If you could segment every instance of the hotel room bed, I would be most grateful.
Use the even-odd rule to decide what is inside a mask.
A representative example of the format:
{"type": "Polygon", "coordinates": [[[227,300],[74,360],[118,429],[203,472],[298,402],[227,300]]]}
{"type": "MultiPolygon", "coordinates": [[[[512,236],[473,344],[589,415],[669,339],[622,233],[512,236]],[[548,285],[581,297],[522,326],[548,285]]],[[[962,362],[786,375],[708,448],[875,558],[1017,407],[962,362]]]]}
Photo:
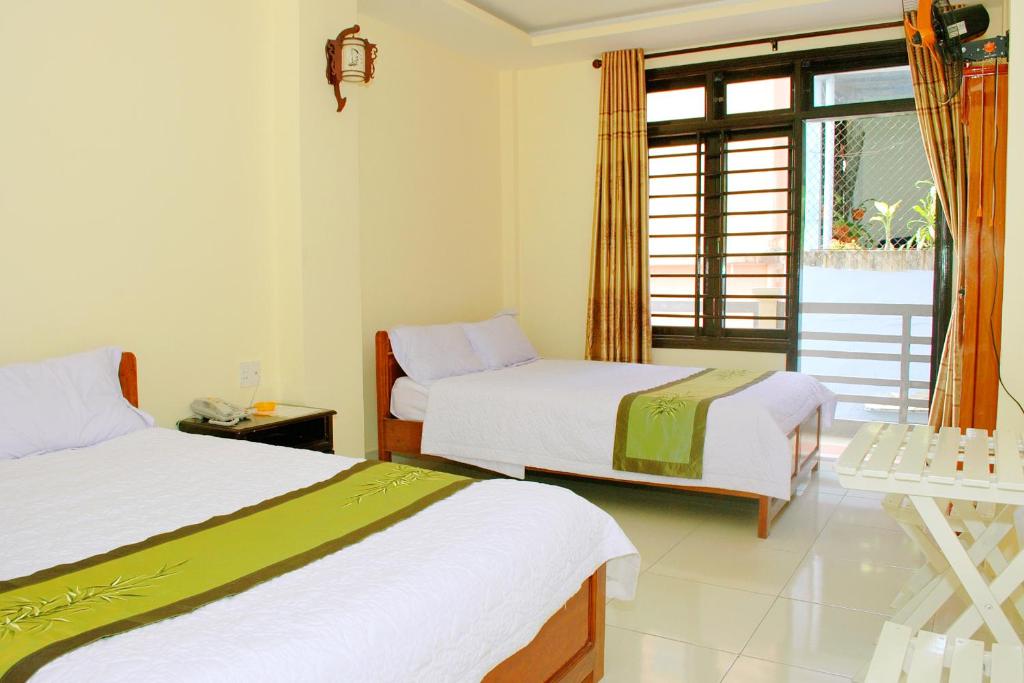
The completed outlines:
{"type": "Polygon", "coordinates": [[[759,534],[766,537],[769,519],[790,499],[797,479],[817,465],[821,429],[831,422],[836,396],[814,378],[798,373],[780,372],[737,393],[714,400],[708,413],[702,478],[686,479],[612,469],[612,454],[618,406],[624,395],[666,384],[698,372],[699,368],[541,359],[518,366],[446,377],[425,388],[406,377],[394,357],[387,332],[377,333],[378,408],[380,451],[384,460],[393,452],[442,457],[521,478],[527,469],[720,493],[760,499],[759,534]]]}
{"type": "MultiPolygon", "coordinates": [[[[328,681],[511,681],[544,680],[559,670],[574,682],[601,671],[605,567],[608,597],[631,598],[638,572],[639,555],[609,515],[560,487],[495,480],[475,483],[342,550],[235,595],[178,616],[95,641],[60,656],[36,672],[31,681],[101,680],[106,681],[328,681]],[[530,648],[554,627],[558,633],[555,655],[530,648]]],[[[248,506],[325,479],[365,461],[149,427],[87,447],[38,454],[0,462],[0,582],[89,557],[248,506]]]]}

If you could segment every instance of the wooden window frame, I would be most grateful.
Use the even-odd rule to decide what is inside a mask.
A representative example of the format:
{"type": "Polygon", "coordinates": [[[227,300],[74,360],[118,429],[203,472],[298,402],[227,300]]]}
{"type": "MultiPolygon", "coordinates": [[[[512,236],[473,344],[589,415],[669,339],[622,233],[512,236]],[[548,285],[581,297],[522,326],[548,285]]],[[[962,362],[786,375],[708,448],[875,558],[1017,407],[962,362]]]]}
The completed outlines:
{"type": "MultiPolygon", "coordinates": [[[[653,344],[655,348],[709,349],[785,353],[790,370],[796,367],[798,343],[799,279],[802,238],[801,210],[804,200],[804,122],[813,120],[914,111],[913,98],[828,106],[813,106],[813,79],[815,75],[908,65],[905,40],[895,40],[867,44],[774,54],[766,56],[651,69],[646,72],[647,91],[654,92],[704,85],[706,98],[705,117],[648,123],[649,144],[652,148],[717,136],[785,132],[790,140],[790,215],[787,227],[786,317],[784,330],[727,328],[721,322],[703,327],[695,316],[695,327],[653,326],[653,344]],[[787,76],[791,77],[791,105],[790,109],[725,115],[725,88],[727,83],[787,76]]],[[[711,296],[695,297],[695,315],[700,316],[711,296]]],[[[941,273],[936,269],[936,291],[942,289],[941,273]]],[[[709,258],[721,259],[722,255],[712,254],[709,258]]]]}

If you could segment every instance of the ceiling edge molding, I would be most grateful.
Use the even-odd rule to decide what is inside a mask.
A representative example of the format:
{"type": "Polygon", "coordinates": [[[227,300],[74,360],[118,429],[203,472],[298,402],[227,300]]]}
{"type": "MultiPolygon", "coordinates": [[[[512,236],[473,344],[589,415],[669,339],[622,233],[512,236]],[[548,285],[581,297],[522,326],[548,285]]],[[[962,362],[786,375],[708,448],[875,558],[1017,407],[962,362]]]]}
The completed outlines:
{"type": "MultiPolygon", "coordinates": [[[[694,8],[651,13],[618,19],[596,22],[563,28],[546,30],[527,35],[532,46],[541,47],[648,30],[671,27],[685,24],[733,18],[739,16],[826,4],[828,0],[751,0],[744,2],[728,2],[694,8]]],[[[497,20],[497,18],[474,6],[480,12],[497,20]]],[[[465,0],[446,0],[450,2],[462,2],[465,0]]]]}
{"type": "Polygon", "coordinates": [[[495,15],[485,10],[466,0],[444,0],[445,4],[472,17],[484,23],[495,27],[522,41],[525,44],[531,44],[531,34],[495,15]]]}

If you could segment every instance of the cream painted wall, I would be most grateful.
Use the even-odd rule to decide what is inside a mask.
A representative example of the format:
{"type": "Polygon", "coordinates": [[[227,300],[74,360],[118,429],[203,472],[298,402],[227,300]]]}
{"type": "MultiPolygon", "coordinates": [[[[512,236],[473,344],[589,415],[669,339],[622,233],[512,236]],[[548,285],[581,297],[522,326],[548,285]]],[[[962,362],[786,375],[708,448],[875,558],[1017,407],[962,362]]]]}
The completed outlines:
{"type": "Polygon", "coordinates": [[[362,341],[366,450],[376,449],[373,332],[400,324],[424,324],[486,318],[502,306],[502,200],[499,146],[499,71],[367,15],[359,18],[362,33],[381,46],[376,79],[368,89],[353,88],[360,107],[359,164],[359,198],[361,233],[362,341]]]}
{"type": "Polygon", "coordinates": [[[355,0],[225,0],[214,4],[192,0],[134,3],[123,0],[40,3],[18,0],[6,3],[0,29],[0,74],[5,85],[4,107],[0,107],[0,231],[0,278],[5,294],[0,299],[0,363],[34,359],[113,343],[139,354],[142,405],[167,427],[186,414],[190,398],[207,393],[246,403],[252,391],[238,389],[238,362],[259,359],[264,369],[261,397],[303,401],[337,408],[336,441],[339,452],[362,453],[363,440],[357,161],[358,102],[338,116],[330,89],[323,81],[323,41],[355,21],[355,0]]]}
{"type": "Polygon", "coordinates": [[[524,329],[542,355],[561,358],[580,358],[584,349],[595,166],[599,76],[588,62],[574,62],[562,65],[519,71],[515,80],[502,81],[506,90],[515,86],[515,94],[506,93],[506,98],[516,103],[515,169],[518,191],[515,222],[518,239],[516,300],[524,329]]]}
{"type": "MultiPolygon", "coordinates": [[[[1024,307],[1024,197],[1018,188],[1024,187],[1024,133],[1019,126],[1024,117],[1024,58],[1019,48],[1011,52],[1008,120],[1011,124],[1006,132],[1008,148],[1007,177],[1007,218],[1006,225],[1003,323],[1002,338],[1002,375],[1005,383],[1018,399],[1024,401],[1024,356],[1020,351],[1024,343],[1024,316],[1020,315],[1024,307]]],[[[1015,429],[1024,431],[1024,417],[1016,405],[1005,392],[1001,392],[998,425],[1000,429],[1015,429]]],[[[1024,27],[1024,0],[1007,0],[1009,12],[1008,27],[1024,27]]]]}
{"type": "Polygon", "coordinates": [[[298,322],[297,331],[288,332],[281,325],[284,375],[282,398],[310,405],[328,406],[338,411],[335,421],[335,450],[354,457],[363,453],[363,384],[360,318],[361,306],[358,149],[361,92],[351,93],[345,111],[337,113],[333,91],[324,78],[324,42],[356,21],[356,0],[298,0],[297,49],[287,48],[285,56],[297,55],[298,76],[285,79],[290,93],[297,84],[298,98],[282,97],[283,103],[295,102],[299,110],[282,113],[287,121],[298,119],[298,134],[289,135],[285,152],[291,157],[297,140],[298,202],[293,199],[296,188],[285,189],[288,199],[277,237],[282,248],[281,287],[299,294],[295,301],[283,297],[279,304],[280,313],[298,322]],[[299,312],[290,311],[292,305],[302,305],[299,312]]]}
{"type": "Polygon", "coordinates": [[[4,3],[0,25],[0,80],[5,85],[0,115],[0,321],[0,364],[68,353],[112,343],[139,354],[142,404],[166,427],[187,413],[189,399],[199,394],[219,394],[231,400],[248,401],[250,391],[238,389],[238,362],[259,359],[264,367],[264,394],[273,395],[280,384],[273,317],[266,313],[274,295],[268,132],[272,91],[264,76],[269,63],[257,50],[242,58],[243,44],[264,45],[271,37],[269,2],[251,0],[144,2],[117,0],[37,2],[13,0],[4,3]]]}

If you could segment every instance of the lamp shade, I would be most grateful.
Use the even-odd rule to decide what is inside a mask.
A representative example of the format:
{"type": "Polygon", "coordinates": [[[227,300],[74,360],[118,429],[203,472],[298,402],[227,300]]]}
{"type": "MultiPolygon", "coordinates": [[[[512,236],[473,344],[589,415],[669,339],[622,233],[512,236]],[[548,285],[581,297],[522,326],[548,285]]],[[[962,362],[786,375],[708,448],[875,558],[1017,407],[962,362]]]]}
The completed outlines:
{"type": "Polygon", "coordinates": [[[365,39],[350,36],[343,39],[341,47],[342,61],[342,80],[348,82],[364,82],[368,81],[366,63],[367,43],[365,39]]]}

